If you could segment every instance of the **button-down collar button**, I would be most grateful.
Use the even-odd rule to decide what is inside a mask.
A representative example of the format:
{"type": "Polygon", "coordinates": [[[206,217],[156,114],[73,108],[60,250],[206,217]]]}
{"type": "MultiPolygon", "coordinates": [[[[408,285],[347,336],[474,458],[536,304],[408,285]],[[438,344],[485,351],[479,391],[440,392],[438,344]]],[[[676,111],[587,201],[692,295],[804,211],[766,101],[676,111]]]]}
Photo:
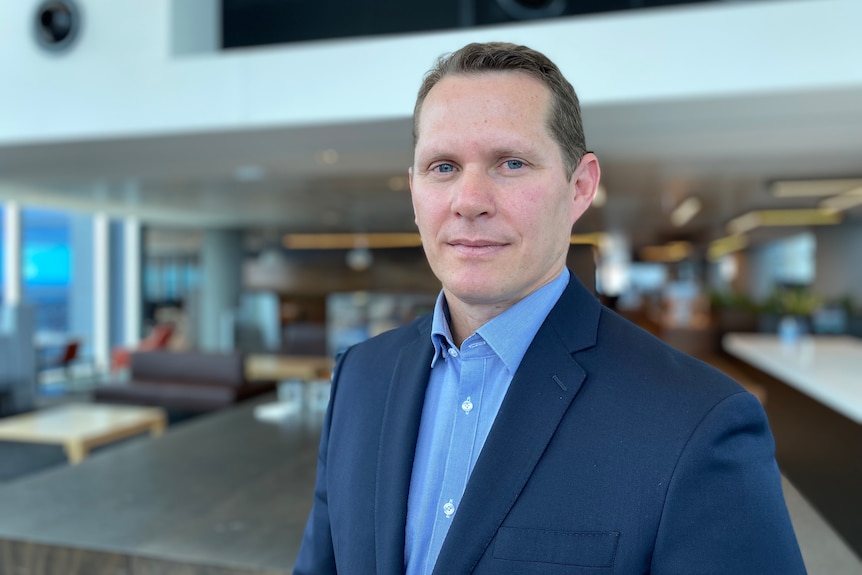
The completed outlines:
{"type": "Polygon", "coordinates": [[[455,507],[451,499],[446,503],[444,504],[443,509],[444,514],[447,518],[451,518],[455,512],[455,507]]]}

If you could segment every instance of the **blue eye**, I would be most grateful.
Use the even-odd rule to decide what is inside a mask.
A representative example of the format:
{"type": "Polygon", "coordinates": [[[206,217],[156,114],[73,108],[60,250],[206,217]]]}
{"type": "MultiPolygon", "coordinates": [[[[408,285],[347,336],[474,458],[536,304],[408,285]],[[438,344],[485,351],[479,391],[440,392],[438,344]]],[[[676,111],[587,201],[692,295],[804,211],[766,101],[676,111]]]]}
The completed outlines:
{"type": "Polygon", "coordinates": [[[445,164],[440,164],[434,167],[434,171],[435,170],[441,173],[451,173],[454,169],[454,167],[450,164],[443,163],[445,164]]]}
{"type": "Polygon", "coordinates": [[[523,162],[519,160],[512,159],[506,161],[506,166],[510,169],[516,170],[522,168],[524,164],[523,162]]]}

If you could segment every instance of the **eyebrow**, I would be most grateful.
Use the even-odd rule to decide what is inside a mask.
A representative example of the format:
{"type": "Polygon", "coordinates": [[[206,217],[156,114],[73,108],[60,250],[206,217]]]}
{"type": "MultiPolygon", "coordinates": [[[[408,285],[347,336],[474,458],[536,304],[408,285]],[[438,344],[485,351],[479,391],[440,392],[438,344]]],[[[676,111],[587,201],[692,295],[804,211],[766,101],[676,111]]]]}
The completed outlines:
{"type": "MultiPolygon", "coordinates": [[[[488,153],[492,157],[497,158],[509,156],[524,157],[531,157],[536,155],[535,150],[531,147],[525,145],[517,148],[508,146],[491,149],[488,153]]],[[[442,149],[434,149],[415,156],[419,159],[422,159],[423,163],[429,163],[442,160],[453,160],[457,155],[451,152],[442,151],[442,149]]]]}

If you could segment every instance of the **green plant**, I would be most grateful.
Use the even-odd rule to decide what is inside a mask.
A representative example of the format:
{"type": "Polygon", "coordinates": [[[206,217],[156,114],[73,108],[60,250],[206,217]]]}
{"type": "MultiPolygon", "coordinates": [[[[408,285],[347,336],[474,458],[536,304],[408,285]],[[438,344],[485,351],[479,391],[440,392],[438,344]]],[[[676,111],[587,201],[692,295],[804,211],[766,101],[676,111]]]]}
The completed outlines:
{"type": "Polygon", "coordinates": [[[712,292],[710,295],[710,301],[712,309],[717,310],[731,310],[750,311],[754,312],[758,311],[760,306],[751,298],[748,295],[736,292],[712,292]]]}
{"type": "Polygon", "coordinates": [[[848,316],[862,314],[862,308],[857,308],[854,303],[853,296],[848,293],[835,301],[833,306],[844,310],[848,316]]]}
{"type": "Polygon", "coordinates": [[[810,292],[808,288],[804,287],[783,287],[777,289],[767,301],[764,305],[764,310],[781,315],[808,316],[823,305],[823,300],[818,296],[810,292]]]}

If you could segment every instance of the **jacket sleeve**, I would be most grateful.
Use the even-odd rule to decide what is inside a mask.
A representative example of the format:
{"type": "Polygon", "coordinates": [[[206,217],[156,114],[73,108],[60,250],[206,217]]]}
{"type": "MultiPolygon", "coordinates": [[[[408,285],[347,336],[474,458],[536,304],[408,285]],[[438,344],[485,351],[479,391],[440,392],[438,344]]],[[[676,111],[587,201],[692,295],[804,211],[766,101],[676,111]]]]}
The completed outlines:
{"type": "Polygon", "coordinates": [[[328,506],[326,466],[329,436],[336,394],[337,381],[341,366],[342,355],[337,361],[332,380],[330,400],[324,421],[318,455],[317,472],[312,509],[306,525],[297,560],[293,571],[293,575],[324,575],[337,573],[328,506]]]}
{"type": "Polygon", "coordinates": [[[774,457],[774,442],[763,410],[756,398],[747,393],[739,393],[728,397],[713,407],[694,430],[681,454],[671,478],[659,526],[652,562],[651,575],[716,575],[723,574],[792,575],[805,574],[805,569],[783,496],[779,472],[774,457]]]}

